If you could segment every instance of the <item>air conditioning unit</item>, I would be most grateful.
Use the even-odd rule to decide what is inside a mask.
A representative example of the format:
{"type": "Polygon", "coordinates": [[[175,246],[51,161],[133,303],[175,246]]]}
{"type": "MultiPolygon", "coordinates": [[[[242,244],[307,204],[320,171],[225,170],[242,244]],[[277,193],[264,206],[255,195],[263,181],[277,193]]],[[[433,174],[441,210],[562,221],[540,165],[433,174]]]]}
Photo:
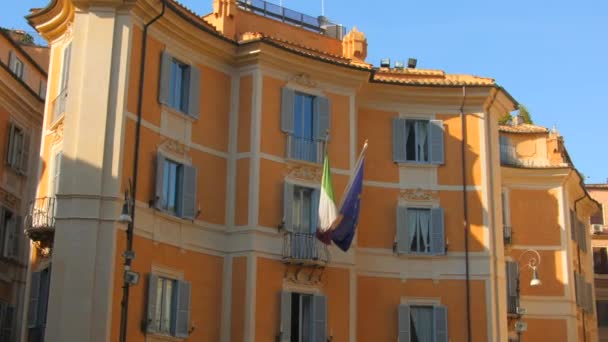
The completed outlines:
{"type": "Polygon", "coordinates": [[[601,224],[592,224],[591,226],[593,235],[594,234],[601,234],[603,231],[603,225],[601,224]]]}
{"type": "Polygon", "coordinates": [[[527,323],[523,321],[520,320],[520,321],[515,322],[515,330],[518,332],[525,332],[527,329],[527,323]]]}

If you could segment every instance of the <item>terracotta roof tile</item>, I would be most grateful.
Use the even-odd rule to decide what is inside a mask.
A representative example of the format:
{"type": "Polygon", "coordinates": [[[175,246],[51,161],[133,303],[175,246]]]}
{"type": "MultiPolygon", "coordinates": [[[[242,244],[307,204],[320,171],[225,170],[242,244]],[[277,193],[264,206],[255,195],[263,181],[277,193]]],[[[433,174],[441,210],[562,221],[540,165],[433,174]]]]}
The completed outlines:
{"type": "Polygon", "coordinates": [[[447,74],[442,70],[406,68],[402,70],[395,69],[379,68],[373,76],[373,80],[377,82],[396,83],[400,84],[430,86],[436,85],[441,86],[492,86],[496,85],[494,79],[490,78],[476,76],[472,75],[454,74],[447,74]]]}
{"type": "Polygon", "coordinates": [[[507,133],[521,133],[523,134],[528,133],[532,134],[533,133],[547,133],[550,131],[545,127],[529,124],[524,124],[520,124],[515,126],[509,125],[499,125],[499,131],[507,133]]]}
{"type": "Polygon", "coordinates": [[[608,189],[608,184],[604,183],[600,183],[598,184],[585,184],[586,187],[590,189],[608,189]]]}

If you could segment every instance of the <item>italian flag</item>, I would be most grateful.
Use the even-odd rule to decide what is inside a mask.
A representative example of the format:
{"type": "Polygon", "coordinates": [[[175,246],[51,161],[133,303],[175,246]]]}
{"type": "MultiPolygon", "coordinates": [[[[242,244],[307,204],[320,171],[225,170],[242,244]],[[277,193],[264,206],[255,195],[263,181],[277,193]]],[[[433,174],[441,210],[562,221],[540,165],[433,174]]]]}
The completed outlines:
{"type": "Polygon", "coordinates": [[[331,244],[331,233],[330,229],[338,217],[338,211],[336,207],[333,185],[331,177],[330,165],[327,150],[325,153],[320,195],[319,208],[319,217],[317,231],[317,237],[326,244],[331,244]]]}

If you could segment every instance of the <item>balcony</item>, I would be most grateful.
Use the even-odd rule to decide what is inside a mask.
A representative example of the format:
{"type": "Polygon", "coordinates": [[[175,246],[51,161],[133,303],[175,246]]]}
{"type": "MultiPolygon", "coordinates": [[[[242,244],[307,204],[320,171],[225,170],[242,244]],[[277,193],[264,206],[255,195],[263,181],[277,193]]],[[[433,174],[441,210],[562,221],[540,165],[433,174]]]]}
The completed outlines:
{"type": "Polygon", "coordinates": [[[323,159],[324,142],[320,140],[306,138],[295,136],[291,134],[287,136],[287,144],[286,148],[287,154],[287,158],[289,159],[305,161],[318,164],[322,163],[323,159]]]}
{"type": "Polygon", "coordinates": [[[282,256],[284,263],[308,266],[324,267],[329,261],[329,252],[327,246],[316,238],[315,234],[305,233],[298,233],[288,232],[284,235],[282,256]]]}
{"type": "Polygon", "coordinates": [[[521,163],[517,155],[516,150],[514,146],[504,144],[500,144],[500,158],[501,164],[506,165],[519,166],[521,163]]]}
{"type": "Polygon", "coordinates": [[[61,115],[65,113],[66,106],[67,100],[67,89],[63,89],[57,97],[53,100],[52,105],[53,114],[51,123],[54,123],[61,115]]]}
{"type": "Polygon", "coordinates": [[[39,243],[40,247],[43,248],[52,247],[53,237],[54,239],[55,223],[56,201],[55,197],[45,197],[33,200],[30,204],[27,215],[25,219],[25,234],[33,241],[39,243]]]}
{"type": "Polygon", "coordinates": [[[330,22],[326,17],[320,16],[316,18],[299,12],[282,7],[278,5],[261,0],[238,0],[237,3],[240,8],[268,18],[282,22],[317,33],[337,39],[342,40],[346,32],[346,28],[344,26],[330,22]]]}

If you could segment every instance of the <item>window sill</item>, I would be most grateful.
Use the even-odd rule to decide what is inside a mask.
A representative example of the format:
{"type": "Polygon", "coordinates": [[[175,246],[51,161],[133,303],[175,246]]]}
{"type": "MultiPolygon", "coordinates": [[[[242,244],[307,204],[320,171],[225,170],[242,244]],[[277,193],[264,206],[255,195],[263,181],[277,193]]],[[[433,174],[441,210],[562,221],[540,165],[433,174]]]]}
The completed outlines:
{"type": "Polygon", "coordinates": [[[312,162],[307,160],[298,159],[295,159],[291,157],[287,157],[285,158],[288,163],[295,164],[303,165],[321,168],[323,165],[322,161],[321,163],[312,162]]]}
{"type": "Polygon", "coordinates": [[[59,127],[62,122],[63,122],[65,117],[65,113],[63,113],[53,120],[49,126],[48,130],[51,131],[53,131],[59,127]]]}
{"type": "Polygon", "coordinates": [[[146,342],[160,342],[169,341],[178,342],[186,340],[184,339],[186,338],[174,337],[176,336],[167,335],[160,333],[147,333],[146,336],[146,342]]]}
{"type": "Polygon", "coordinates": [[[447,252],[444,254],[435,254],[415,253],[404,253],[396,252],[396,250],[393,254],[398,257],[402,258],[425,259],[447,257],[447,252]]]}
{"type": "Polygon", "coordinates": [[[184,112],[169,105],[161,103],[161,112],[169,113],[170,114],[178,117],[184,119],[188,120],[194,123],[197,119],[184,112]]]}
{"type": "Polygon", "coordinates": [[[393,163],[397,164],[400,167],[406,167],[427,168],[436,168],[442,165],[443,164],[438,164],[427,162],[422,162],[408,161],[404,162],[398,161],[393,163]]]}
{"type": "Polygon", "coordinates": [[[154,210],[155,214],[166,219],[173,221],[177,223],[191,222],[195,221],[195,219],[183,218],[176,215],[178,214],[172,212],[161,209],[155,208],[153,205],[152,209],[154,210]]]}

